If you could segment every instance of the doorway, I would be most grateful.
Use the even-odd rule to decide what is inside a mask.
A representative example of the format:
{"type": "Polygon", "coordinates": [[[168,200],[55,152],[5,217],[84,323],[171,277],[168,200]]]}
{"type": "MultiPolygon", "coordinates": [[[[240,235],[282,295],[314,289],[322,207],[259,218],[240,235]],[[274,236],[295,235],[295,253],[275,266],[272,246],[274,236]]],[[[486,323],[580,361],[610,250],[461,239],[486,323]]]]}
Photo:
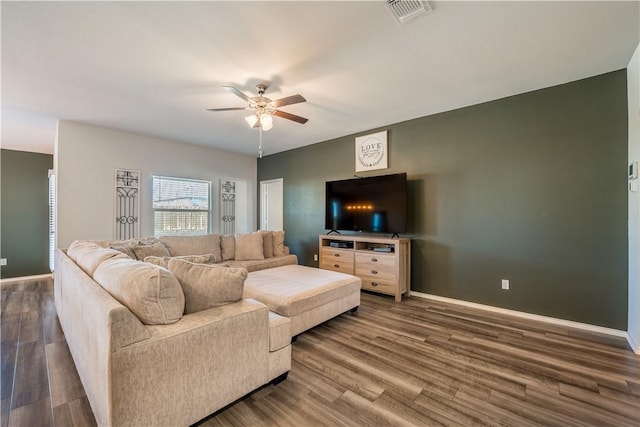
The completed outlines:
{"type": "Polygon", "coordinates": [[[279,230],[283,230],[283,178],[277,178],[279,179],[266,180],[260,182],[260,192],[261,196],[260,205],[260,229],[265,230],[271,230],[275,231],[279,230]]]}

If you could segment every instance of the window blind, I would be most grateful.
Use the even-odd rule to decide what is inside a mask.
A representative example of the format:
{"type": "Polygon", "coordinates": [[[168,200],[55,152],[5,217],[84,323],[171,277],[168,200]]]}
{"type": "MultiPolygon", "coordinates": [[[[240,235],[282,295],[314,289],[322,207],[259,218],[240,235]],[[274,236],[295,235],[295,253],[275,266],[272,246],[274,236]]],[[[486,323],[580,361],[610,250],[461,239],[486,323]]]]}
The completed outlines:
{"type": "Polygon", "coordinates": [[[48,192],[49,220],[49,224],[48,228],[49,232],[49,267],[51,272],[55,271],[54,270],[54,264],[55,242],[55,216],[56,210],[55,208],[56,194],[55,173],[54,175],[53,170],[49,170],[48,175],[48,185],[49,183],[48,192]]]}
{"type": "Polygon", "coordinates": [[[208,233],[211,213],[210,192],[210,181],[159,176],[153,176],[153,198],[154,220],[154,236],[177,235],[196,235],[208,233]]]}

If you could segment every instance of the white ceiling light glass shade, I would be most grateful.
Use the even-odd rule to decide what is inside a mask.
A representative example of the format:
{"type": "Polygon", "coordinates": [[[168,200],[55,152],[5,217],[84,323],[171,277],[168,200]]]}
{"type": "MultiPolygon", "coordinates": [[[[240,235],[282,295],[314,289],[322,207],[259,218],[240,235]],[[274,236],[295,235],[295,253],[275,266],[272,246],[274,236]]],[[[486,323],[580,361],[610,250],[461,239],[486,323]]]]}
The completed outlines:
{"type": "Polygon", "coordinates": [[[253,128],[256,124],[258,122],[258,118],[257,115],[253,114],[254,115],[246,116],[245,119],[251,128],[253,128]]]}
{"type": "Polygon", "coordinates": [[[260,122],[262,129],[266,131],[270,130],[273,126],[273,120],[271,115],[269,114],[262,114],[260,117],[260,122]]]}

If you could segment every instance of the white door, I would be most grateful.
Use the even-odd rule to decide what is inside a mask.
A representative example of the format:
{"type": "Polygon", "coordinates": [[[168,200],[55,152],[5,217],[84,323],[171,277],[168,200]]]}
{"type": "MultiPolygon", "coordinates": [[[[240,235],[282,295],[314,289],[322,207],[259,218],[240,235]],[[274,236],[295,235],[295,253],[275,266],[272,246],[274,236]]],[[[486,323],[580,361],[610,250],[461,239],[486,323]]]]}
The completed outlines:
{"type": "Polygon", "coordinates": [[[261,201],[260,208],[260,228],[263,230],[283,230],[283,178],[268,180],[260,182],[261,201]]]}

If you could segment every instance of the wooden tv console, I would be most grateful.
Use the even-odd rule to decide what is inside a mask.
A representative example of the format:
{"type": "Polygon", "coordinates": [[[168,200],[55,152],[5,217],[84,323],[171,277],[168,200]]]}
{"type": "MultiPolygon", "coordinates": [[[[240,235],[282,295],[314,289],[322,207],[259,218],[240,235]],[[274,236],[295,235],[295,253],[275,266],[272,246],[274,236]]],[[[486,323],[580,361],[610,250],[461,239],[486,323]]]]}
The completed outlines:
{"type": "Polygon", "coordinates": [[[319,235],[319,268],[356,275],[362,279],[362,289],[395,296],[395,301],[401,301],[402,295],[408,296],[410,289],[410,238],[387,238],[371,236],[337,235],[325,235],[319,235]]]}

